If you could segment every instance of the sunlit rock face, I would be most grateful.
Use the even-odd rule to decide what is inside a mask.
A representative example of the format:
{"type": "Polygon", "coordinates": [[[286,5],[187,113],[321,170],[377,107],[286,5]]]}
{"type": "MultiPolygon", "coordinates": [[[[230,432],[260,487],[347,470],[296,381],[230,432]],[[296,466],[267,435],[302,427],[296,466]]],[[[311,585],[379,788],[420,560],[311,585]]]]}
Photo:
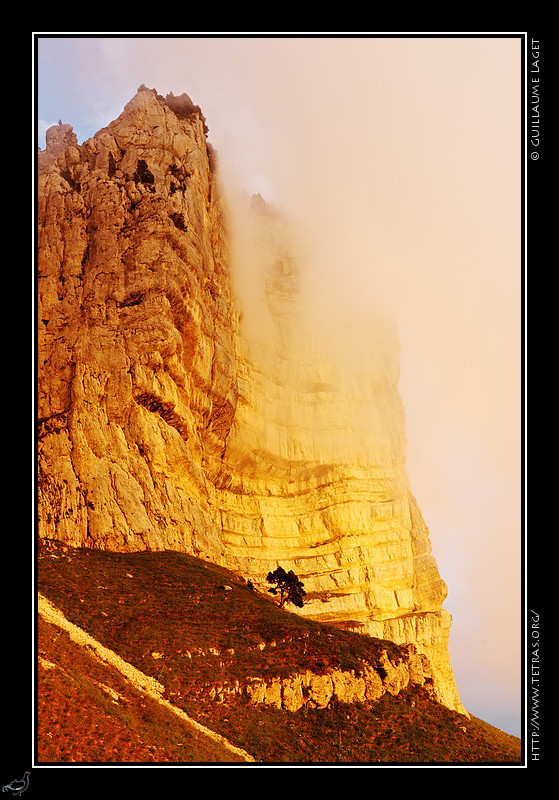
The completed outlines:
{"type": "Polygon", "coordinates": [[[52,127],[38,159],[38,499],[39,535],[73,545],[124,551],[170,549],[192,553],[233,568],[265,590],[267,573],[279,564],[298,573],[307,593],[301,614],[400,643],[414,643],[433,665],[436,695],[447,705],[462,711],[448,655],[449,613],[441,608],[447,592],[430,549],[429,535],[405,473],[405,417],[398,391],[399,349],[395,328],[382,320],[373,321],[358,346],[367,345],[356,366],[336,349],[336,319],[325,334],[306,311],[304,267],[283,218],[257,197],[245,217],[223,203],[203,114],[186,96],[164,98],[143,86],[116,120],[80,146],[69,124],[52,127]]]}

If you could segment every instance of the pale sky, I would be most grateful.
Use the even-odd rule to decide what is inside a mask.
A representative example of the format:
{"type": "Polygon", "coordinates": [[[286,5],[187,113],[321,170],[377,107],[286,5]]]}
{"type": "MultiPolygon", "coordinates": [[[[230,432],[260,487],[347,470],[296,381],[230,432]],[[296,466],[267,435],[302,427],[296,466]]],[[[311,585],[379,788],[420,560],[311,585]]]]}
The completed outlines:
{"type": "Polygon", "coordinates": [[[84,37],[39,39],[37,66],[38,144],[43,145],[44,128],[61,120],[72,125],[80,143],[117,117],[142,83],[162,94],[186,92],[202,109],[226,180],[287,208],[313,241],[314,297],[320,314],[365,319],[379,307],[390,309],[397,319],[402,347],[400,388],[407,418],[408,474],[429,530],[440,572],[450,591],[444,607],[452,613],[451,657],[459,691],[466,709],[496,726],[520,736],[521,688],[521,208],[521,39],[512,37],[290,36],[161,38],[135,35],[129,38],[84,37]]]}

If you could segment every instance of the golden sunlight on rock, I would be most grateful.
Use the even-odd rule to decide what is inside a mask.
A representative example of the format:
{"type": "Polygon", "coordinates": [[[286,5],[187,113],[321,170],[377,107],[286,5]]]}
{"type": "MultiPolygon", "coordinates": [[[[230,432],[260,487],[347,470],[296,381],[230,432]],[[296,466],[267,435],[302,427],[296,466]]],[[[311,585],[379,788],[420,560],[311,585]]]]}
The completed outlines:
{"type": "MultiPolygon", "coordinates": [[[[117,119],[79,147],[69,125],[56,126],[47,133],[47,150],[39,152],[38,219],[39,535],[75,546],[127,551],[170,549],[195,554],[237,571],[258,586],[265,587],[267,573],[279,564],[298,573],[308,594],[300,614],[416,648],[432,665],[437,699],[462,712],[448,653],[450,614],[442,607],[447,592],[431,550],[428,531],[406,475],[405,415],[398,391],[399,347],[395,326],[379,318],[359,340],[369,354],[370,372],[364,375],[335,350],[335,334],[315,328],[304,307],[304,261],[283,217],[258,197],[246,211],[222,200],[213,149],[207,141],[203,114],[186,96],[164,98],[143,86],[117,119]]],[[[297,705],[302,683],[283,687],[297,705]]],[[[278,687],[254,686],[267,702],[278,687]]],[[[375,691],[350,681],[345,692],[375,691]]],[[[347,675],[335,675],[341,694],[347,675]]]]}

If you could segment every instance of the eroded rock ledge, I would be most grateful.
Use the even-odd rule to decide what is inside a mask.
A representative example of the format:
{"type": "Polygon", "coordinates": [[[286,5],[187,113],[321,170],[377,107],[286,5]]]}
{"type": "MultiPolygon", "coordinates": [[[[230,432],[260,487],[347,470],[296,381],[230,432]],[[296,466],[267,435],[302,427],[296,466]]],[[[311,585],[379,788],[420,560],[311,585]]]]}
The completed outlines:
{"type": "Polygon", "coordinates": [[[335,669],[323,674],[317,674],[310,671],[282,678],[278,677],[266,678],[254,677],[246,681],[212,685],[209,689],[209,696],[220,703],[230,696],[245,696],[251,704],[270,706],[292,712],[296,712],[303,707],[316,708],[327,708],[332,701],[344,703],[373,703],[386,693],[397,695],[411,684],[415,686],[422,686],[432,691],[433,683],[433,673],[427,658],[417,652],[415,645],[401,646],[403,660],[395,663],[384,649],[375,665],[363,663],[361,671],[335,669]]]}

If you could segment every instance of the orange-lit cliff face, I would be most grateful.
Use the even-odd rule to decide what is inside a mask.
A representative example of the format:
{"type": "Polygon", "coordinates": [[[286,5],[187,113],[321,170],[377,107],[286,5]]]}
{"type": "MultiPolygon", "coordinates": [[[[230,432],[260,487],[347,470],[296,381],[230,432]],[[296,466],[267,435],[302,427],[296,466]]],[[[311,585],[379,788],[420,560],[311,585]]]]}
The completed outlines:
{"type": "Polygon", "coordinates": [[[46,150],[39,153],[38,220],[38,300],[39,535],[79,546],[119,550],[172,549],[202,556],[236,569],[258,586],[278,564],[299,574],[307,593],[302,614],[401,643],[413,642],[432,661],[439,700],[462,711],[448,655],[449,613],[442,608],[447,591],[431,551],[428,532],[405,473],[405,423],[398,391],[399,357],[395,330],[381,322],[370,329],[370,375],[348,370],[327,351],[299,303],[300,263],[282,219],[263,203],[250,211],[244,243],[234,258],[252,260],[251,285],[238,287],[230,249],[231,217],[224,209],[203,115],[185,96],[164,98],[142,87],[116,120],[79,147],[69,124],[48,131],[46,150]]]}

